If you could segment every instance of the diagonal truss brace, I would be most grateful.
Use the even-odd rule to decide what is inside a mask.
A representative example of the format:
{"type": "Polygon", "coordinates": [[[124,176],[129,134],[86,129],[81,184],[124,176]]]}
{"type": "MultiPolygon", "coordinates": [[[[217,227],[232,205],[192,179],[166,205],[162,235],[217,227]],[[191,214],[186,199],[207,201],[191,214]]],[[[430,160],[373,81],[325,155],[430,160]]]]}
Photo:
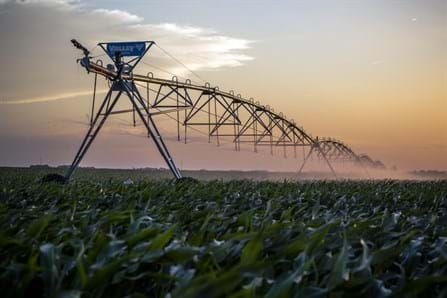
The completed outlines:
{"type": "Polygon", "coordinates": [[[318,137],[316,141],[316,142],[312,144],[312,145],[309,151],[300,167],[298,171],[298,175],[300,175],[304,167],[311,155],[312,155],[313,151],[317,151],[323,158],[327,164],[331,171],[333,175],[336,179],[338,178],[336,173],[330,162],[325,153],[322,149],[319,142],[318,141],[318,137]]]}

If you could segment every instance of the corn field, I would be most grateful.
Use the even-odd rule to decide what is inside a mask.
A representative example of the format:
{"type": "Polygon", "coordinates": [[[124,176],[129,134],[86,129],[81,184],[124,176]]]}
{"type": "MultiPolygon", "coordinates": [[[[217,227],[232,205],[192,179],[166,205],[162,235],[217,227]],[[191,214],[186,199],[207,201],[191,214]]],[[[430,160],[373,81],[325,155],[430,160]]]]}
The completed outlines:
{"type": "Polygon", "coordinates": [[[291,297],[447,297],[447,181],[335,181],[277,182],[242,180],[226,181],[186,181],[179,183],[164,179],[157,180],[137,179],[125,184],[126,176],[79,175],[69,184],[39,183],[39,172],[28,170],[0,169],[0,288],[4,297],[291,297]]]}

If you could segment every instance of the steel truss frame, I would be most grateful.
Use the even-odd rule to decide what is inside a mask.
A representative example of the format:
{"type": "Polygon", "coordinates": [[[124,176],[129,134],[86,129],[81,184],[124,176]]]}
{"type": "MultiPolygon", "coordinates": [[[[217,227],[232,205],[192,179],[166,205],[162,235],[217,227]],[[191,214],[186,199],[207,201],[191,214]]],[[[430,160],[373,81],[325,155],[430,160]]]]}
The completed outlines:
{"type": "Polygon", "coordinates": [[[220,91],[218,87],[211,87],[209,83],[202,85],[192,84],[190,80],[181,83],[175,75],[171,80],[156,78],[150,72],[146,76],[133,74],[134,64],[129,72],[115,71],[103,66],[102,61],[93,62],[84,58],[81,64],[90,72],[95,73],[95,81],[93,97],[91,125],[66,176],[68,180],[80,162],[109,115],[132,112],[135,118],[136,113],[148,131],[148,136],[153,139],[159,151],[175,178],[180,179],[181,175],[164,142],[152,117],[161,114],[175,114],[174,118],[177,122],[177,140],[187,142],[187,136],[188,128],[193,129],[198,126],[207,127],[208,142],[214,139],[219,147],[222,138],[229,138],[234,144],[234,150],[239,151],[242,144],[252,144],[254,153],[258,151],[258,146],[269,146],[271,155],[274,147],[282,147],[285,158],[287,153],[286,148],[292,147],[296,159],[298,147],[303,149],[303,161],[297,173],[301,173],[309,158],[315,153],[318,158],[324,160],[334,176],[338,177],[330,162],[337,161],[346,161],[365,166],[372,166],[367,158],[362,158],[342,142],[332,139],[324,139],[314,138],[301,127],[281,113],[276,113],[271,107],[262,105],[251,98],[247,100],[239,94],[235,95],[233,91],[226,92],[220,91]],[[93,117],[97,75],[104,77],[112,83],[110,89],[97,112],[95,117],[93,117]],[[127,95],[132,105],[132,109],[113,111],[115,104],[122,95],[127,95]],[[145,89],[146,98],[143,97],[139,89],[145,89]],[[119,92],[116,96],[112,96],[112,92],[119,92]],[[183,125],[183,133],[180,132],[183,125]]]}

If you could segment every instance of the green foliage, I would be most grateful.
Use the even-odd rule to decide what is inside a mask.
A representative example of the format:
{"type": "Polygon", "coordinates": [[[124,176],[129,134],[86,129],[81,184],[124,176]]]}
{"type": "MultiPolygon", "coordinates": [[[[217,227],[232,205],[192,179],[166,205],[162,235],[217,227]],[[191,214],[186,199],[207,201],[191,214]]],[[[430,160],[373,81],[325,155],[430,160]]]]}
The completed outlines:
{"type": "Polygon", "coordinates": [[[176,184],[166,180],[145,180],[132,177],[136,183],[130,186],[122,185],[127,176],[94,174],[82,175],[68,185],[38,183],[38,172],[15,169],[0,169],[0,287],[3,297],[167,297],[328,297],[447,297],[447,181],[382,181],[294,182],[214,181],[204,182],[186,181],[176,184]]]}

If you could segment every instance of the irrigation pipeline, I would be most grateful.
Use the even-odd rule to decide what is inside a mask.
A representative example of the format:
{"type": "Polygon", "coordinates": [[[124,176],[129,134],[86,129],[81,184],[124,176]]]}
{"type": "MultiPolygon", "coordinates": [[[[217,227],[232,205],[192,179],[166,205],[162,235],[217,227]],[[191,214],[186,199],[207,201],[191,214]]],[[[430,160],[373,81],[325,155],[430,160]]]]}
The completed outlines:
{"type": "MultiPolygon", "coordinates": [[[[223,138],[230,138],[236,151],[240,150],[242,144],[252,144],[254,152],[258,152],[258,146],[269,146],[272,155],[274,147],[282,147],[286,158],[287,148],[293,148],[295,158],[297,154],[297,148],[303,148],[303,162],[299,170],[299,174],[312,155],[326,162],[335,177],[335,171],[330,162],[335,161],[349,161],[364,168],[383,168],[381,161],[375,161],[366,155],[358,155],[347,145],[336,139],[314,137],[283,114],[275,111],[267,105],[263,105],[251,98],[247,99],[231,91],[225,92],[207,83],[201,85],[188,79],[181,83],[176,75],[170,80],[153,77],[152,72],[145,75],[134,74],[133,69],[154,42],[145,42],[148,46],[142,56],[133,59],[134,63],[121,63],[121,59],[108,55],[115,64],[104,66],[101,60],[95,62],[91,61],[90,52],[75,40],[71,42],[84,53],[84,58],[79,60],[82,66],[95,75],[91,123],[90,128],[66,176],[69,179],[109,115],[132,112],[134,127],[136,123],[136,117],[140,118],[164,159],[175,177],[180,180],[181,175],[172,158],[152,117],[158,115],[165,115],[177,122],[177,140],[187,142],[188,129],[204,133],[194,127],[201,126],[207,128],[208,142],[214,137],[218,146],[223,138]],[[107,79],[110,89],[100,106],[95,110],[97,75],[107,79]],[[114,110],[115,104],[122,95],[128,97],[132,105],[132,109],[114,110]],[[139,89],[145,89],[142,93],[139,89]]],[[[203,81],[201,77],[166,51],[159,47],[162,52],[181,65],[199,79],[203,81]]],[[[107,52],[102,43],[98,44],[107,52]]]]}
{"type": "MultiPolygon", "coordinates": [[[[239,121],[236,125],[241,126],[243,121],[235,115],[235,110],[240,110],[242,106],[246,106],[251,113],[254,120],[250,125],[257,126],[262,126],[264,131],[258,130],[260,138],[263,134],[270,135],[272,126],[278,126],[282,132],[275,142],[259,140],[253,141],[247,140],[242,142],[249,143],[253,143],[259,146],[263,145],[286,146],[312,146],[321,148],[321,150],[316,150],[317,157],[322,157],[325,153],[329,160],[338,160],[360,162],[366,163],[367,166],[375,167],[375,162],[371,159],[362,154],[363,158],[355,153],[349,146],[338,140],[328,138],[314,139],[292,120],[288,120],[282,113],[277,113],[268,107],[260,104],[251,100],[244,99],[240,95],[236,95],[232,92],[225,92],[220,90],[216,87],[211,87],[208,82],[203,86],[191,83],[191,81],[180,82],[177,80],[171,80],[156,78],[150,75],[140,75],[122,74],[123,80],[131,80],[137,82],[158,85],[159,89],[150,89],[158,94],[154,95],[159,101],[150,108],[157,108],[159,111],[155,113],[166,113],[177,112],[179,108],[190,109],[190,115],[194,114],[198,111],[205,112],[201,110],[206,104],[199,109],[199,97],[194,104],[193,100],[183,106],[171,105],[168,106],[160,104],[170,96],[175,95],[183,97],[184,101],[188,102],[188,91],[192,90],[200,92],[200,96],[209,95],[214,98],[227,99],[221,100],[217,99],[218,103],[227,108],[227,112],[225,116],[211,113],[212,116],[216,116],[223,119],[219,122],[213,123],[215,127],[210,133],[215,133],[220,126],[228,124],[224,120],[229,116],[239,121]],[[264,115],[273,122],[271,126],[266,125],[266,121],[262,122],[260,115],[264,115]],[[165,87],[171,90],[167,91],[168,96],[160,91],[165,87]],[[171,108],[171,110],[160,111],[161,108],[171,108]],[[235,104],[239,108],[231,109],[235,104]],[[180,90],[186,91],[180,95],[180,90]],[[292,139],[295,135],[295,141],[292,139]]],[[[116,72],[110,70],[101,65],[101,63],[90,62],[89,70],[94,73],[113,80],[116,76],[116,72]]],[[[237,140],[246,135],[238,133],[232,135],[237,140]]],[[[185,121],[182,124],[186,126],[196,124],[185,121]]],[[[248,131],[247,124],[243,129],[248,131]]],[[[144,85],[139,84],[140,87],[145,88],[144,85]]],[[[191,120],[190,116],[187,120],[191,120]]]]}

